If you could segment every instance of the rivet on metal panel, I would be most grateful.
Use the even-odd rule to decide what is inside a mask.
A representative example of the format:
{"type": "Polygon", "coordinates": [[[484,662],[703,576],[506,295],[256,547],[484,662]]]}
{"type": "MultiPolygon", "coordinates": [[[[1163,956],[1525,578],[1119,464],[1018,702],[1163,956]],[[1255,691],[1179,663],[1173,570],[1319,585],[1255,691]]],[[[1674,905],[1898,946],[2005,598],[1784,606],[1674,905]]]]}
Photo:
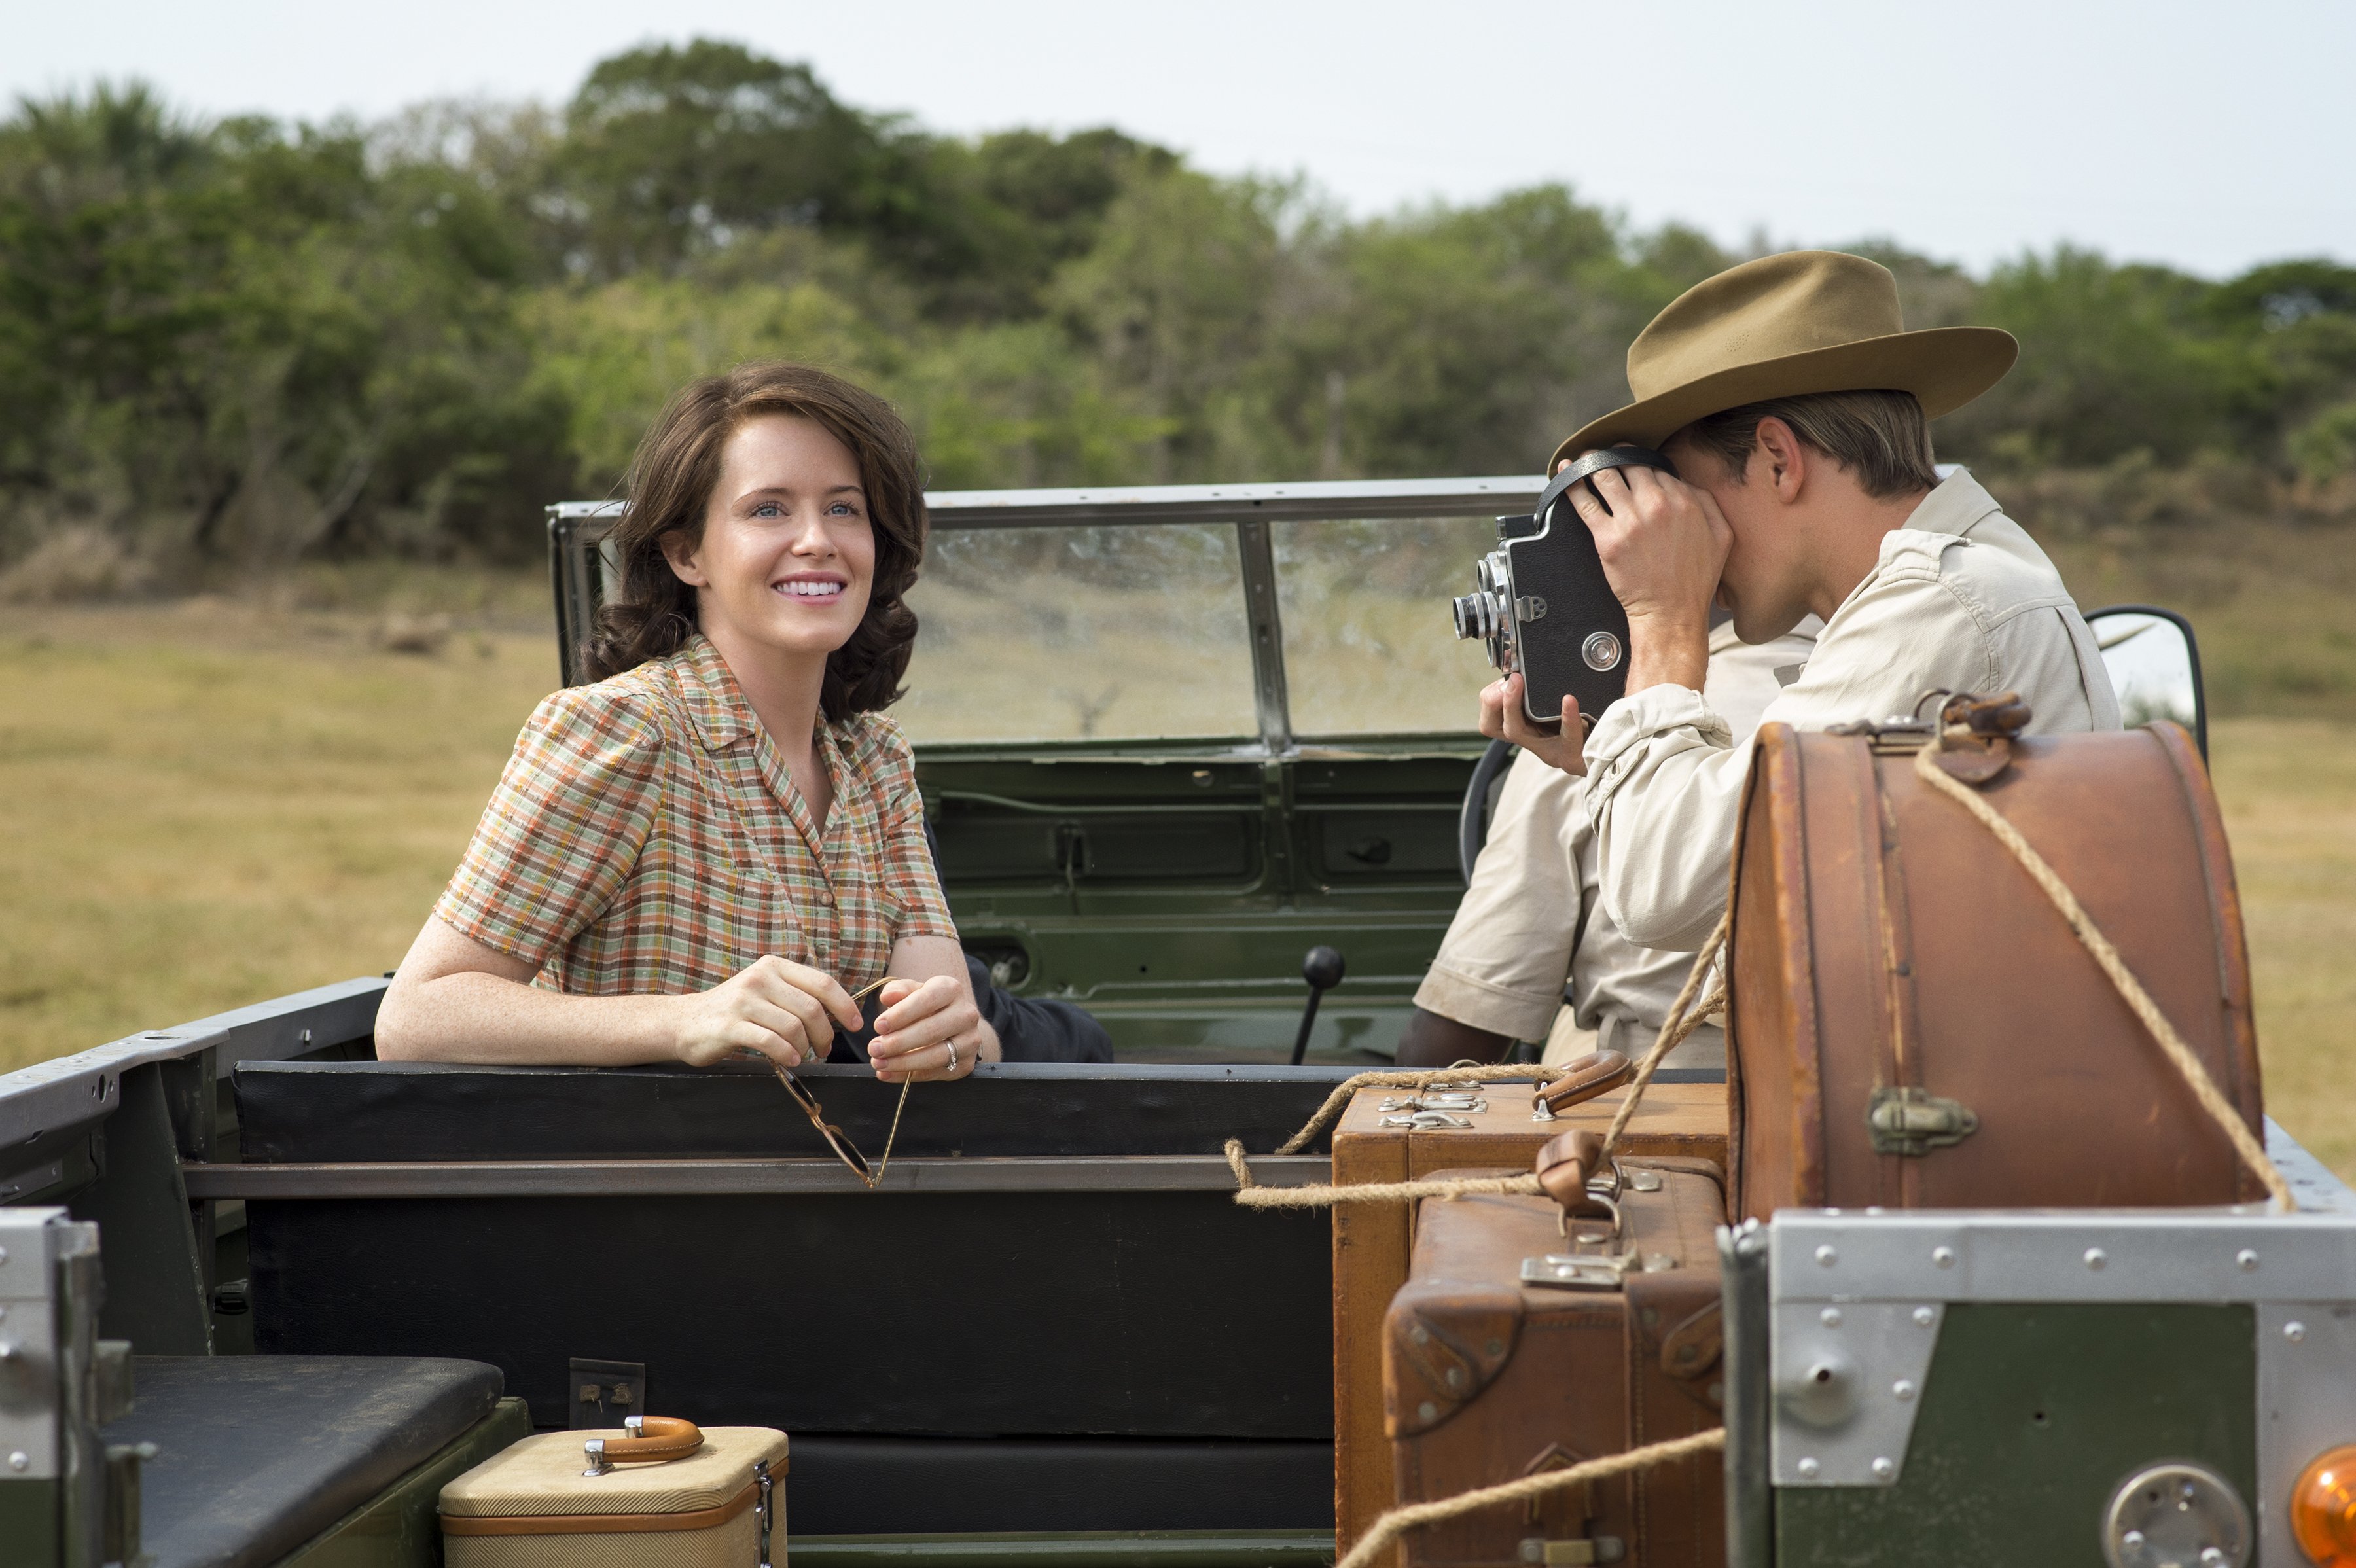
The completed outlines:
{"type": "Polygon", "coordinates": [[[8,1466],[13,1471],[22,1472],[27,1469],[30,1464],[29,1455],[22,1450],[11,1452],[8,1457],[8,1466]]]}
{"type": "Polygon", "coordinates": [[[1879,1479],[1889,1480],[1896,1475],[1896,1466],[1892,1460],[1885,1456],[1878,1456],[1872,1460],[1870,1467],[1874,1476],[1879,1479]]]}
{"type": "Polygon", "coordinates": [[[2255,1271],[2259,1263],[2258,1254],[2253,1250],[2244,1248],[2236,1253],[2235,1260],[2237,1266],[2244,1272],[2255,1271]]]}
{"type": "Polygon", "coordinates": [[[1820,1265],[1826,1267],[1835,1266],[1837,1262],[1837,1253],[1836,1249],[1828,1244],[1817,1246],[1814,1254],[1815,1262],[1820,1265]]]}
{"type": "Polygon", "coordinates": [[[2283,1333],[2286,1339],[2292,1343],[2297,1343],[2303,1340],[2306,1331],[2303,1323],[2295,1320],[2285,1324],[2283,1333]]]}
{"type": "Polygon", "coordinates": [[[1934,1309],[1928,1305],[1921,1305],[1914,1309],[1912,1316],[1916,1325],[1923,1326],[1931,1326],[1935,1320],[1936,1315],[1934,1309]]]}
{"type": "Polygon", "coordinates": [[[1910,1401],[1915,1396],[1916,1385],[1910,1380],[1901,1379],[1894,1382],[1892,1389],[1893,1396],[1901,1402],[1910,1401]]]}
{"type": "Polygon", "coordinates": [[[1804,1478],[1813,1479],[1817,1477],[1821,1469],[1819,1462],[1815,1457],[1804,1457],[1799,1460],[1796,1467],[1800,1475],[1804,1478]]]}
{"type": "Polygon", "coordinates": [[[1838,1327],[1843,1318],[1838,1307],[1827,1306],[1820,1312],[1820,1320],[1826,1327],[1838,1327]]]}
{"type": "Polygon", "coordinates": [[[1932,1255],[1934,1264],[1941,1268],[1953,1268],[1957,1257],[1951,1247],[1940,1246],[1933,1249],[1932,1255]]]}
{"type": "Polygon", "coordinates": [[[2107,1261],[2105,1252],[2100,1248],[2088,1248],[2083,1254],[2083,1262],[2089,1270],[2098,1272],[2104,1268],[2107,1261]]]}

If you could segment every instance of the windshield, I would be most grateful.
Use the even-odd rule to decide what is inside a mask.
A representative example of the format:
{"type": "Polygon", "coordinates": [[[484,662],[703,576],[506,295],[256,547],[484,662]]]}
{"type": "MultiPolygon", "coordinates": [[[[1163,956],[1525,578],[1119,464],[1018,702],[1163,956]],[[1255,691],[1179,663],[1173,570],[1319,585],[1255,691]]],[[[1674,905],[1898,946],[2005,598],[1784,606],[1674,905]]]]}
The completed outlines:
{"type": "Polygon", "coordinates": [[[915,743],[1101,739],[1253,737],[1258,730],[1238,546],[1233,525],[1174,523],[1120,527],[1025,527],[935,531],[930,539],[921,580],[907,596],[921,623],[904,700],[891,711],[915,743]]]}
{"type": "Polygon", "coordinates": [[[1496,526],[1492,517],[1279,522],[1272,529],[1292,729],[1306,737],[1472,730],[1479,689],[1494,677],[1481,643],[1457,640],[1448,608],[1451,596],[1472,590],[1474,562],[1496,544],[1496,526]]]}

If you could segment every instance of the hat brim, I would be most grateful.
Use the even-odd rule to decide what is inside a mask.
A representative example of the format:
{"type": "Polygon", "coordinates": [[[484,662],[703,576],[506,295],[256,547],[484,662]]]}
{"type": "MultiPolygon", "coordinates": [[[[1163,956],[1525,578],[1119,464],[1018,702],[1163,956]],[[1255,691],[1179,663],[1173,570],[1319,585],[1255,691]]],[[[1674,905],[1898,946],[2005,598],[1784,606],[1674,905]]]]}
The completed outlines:
{"type": "Polygon", "coordinates": [[[2018,341],[2008,332],[1992,328],[1957,327],[1898,333],[1732,367],[1630,404],[1591,422],[1560,444],[1547,467],[1550,473],[1558,463],[1586,450],[1630,443],[1656,448],[1680,428],[1708,415],[1768,399],[1841,392],[1884,390],[1912,392],[1922,403],[1926,417],[1934,418],[1958,409],[1993,387],[2018,360],[2018,341]]]}

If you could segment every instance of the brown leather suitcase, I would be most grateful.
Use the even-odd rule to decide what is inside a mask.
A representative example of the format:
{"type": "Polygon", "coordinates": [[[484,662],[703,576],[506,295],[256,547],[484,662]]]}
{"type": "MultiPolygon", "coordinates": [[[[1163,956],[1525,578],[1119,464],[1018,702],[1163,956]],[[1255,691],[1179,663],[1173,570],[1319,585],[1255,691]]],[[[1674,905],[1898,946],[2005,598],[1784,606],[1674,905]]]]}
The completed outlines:
{"type": "MultiPolygon", "coordinates": [[[[1409,1205],[1340,1205],[1333,1209],[1334,1391],[1337,1552],[1346,1552],[1372,1520],[1394,1502],[1393,1459],[1382,1406],[1383,1321],[1393,1297],[1407,1279],[1415,1222],[1409,1205]]],[[[1569,1108],[1552,1122],[1533,1121],[1534,1087],[1526,1082],[1478,1085],[1482,1112],[1455,1116],[1471,1126],[1407,1128],[1383,1125],[1399,1115],[1381,1107],[1411,1097],[1413,1090],[1372,1089],[1357,1091],[1332,1138],[1333,1182],[1344,1185],[1404,1181],[1472,1166],[1509,1166],[1525,1173],[1538,1148],[1561,1132],[1584,1127],[1601,1133],[1622,1102],[1624,1089],[1569,1108]]],[[[1689,1157],[1723,1163],[1727,1155],[1726,1089],[1719,1083],[1655,1082],[1647,1091],[1623,1141],[1623,1154],[1689,1157]]]]}
{"type": "MultiPolygon", "coordinates": [[[[1734,857],[1729,1026],[1733,1208],[1758,1217],[1782,1207],[2092,1207],[2223,1204],[2265,1193],[2036,882],[1984,823],[1914,774],[1922,733],[1806,734],[1772,724],[1760,730],[1734,857]]],[[[2255,1133],[2263,1118],[2246,954],[2226,838],[2204,767],[2182,729],[2161,723],[2133,731],[2008,740],[2005,753],[1949,767],[2047,859],[2255,1133]]]]}
{"type": "MultiPolygon", "coordinates": [[[[1724,1203],[1718,1167],[1705,1161],[1622,1161],[1623,1176],[1654,1190],[1624,1189],[1616,1199],[1625,1231],[1615,1239],[1608,1220],[1570,1218],[1549,1197],[1488,1195],[1423,1200],[1410,1277],[1395,1299],[1386,1320],[1384,1390],[1400,1502],[1430,1500],[1711,1429],[1722,1423],[1719,1257],[1715,1239],[1724,1203]],[[1616,1253],[1630,1259],[1623,1273],[1607,1261],[1616,1253]]],[[[1402,1538],[1402,1568],[1548,1568],[1622,1562],[1659,1568],[1725,1563],[1723,1468],[1714,1454],[1426,1526],[1402,1538]]]]}

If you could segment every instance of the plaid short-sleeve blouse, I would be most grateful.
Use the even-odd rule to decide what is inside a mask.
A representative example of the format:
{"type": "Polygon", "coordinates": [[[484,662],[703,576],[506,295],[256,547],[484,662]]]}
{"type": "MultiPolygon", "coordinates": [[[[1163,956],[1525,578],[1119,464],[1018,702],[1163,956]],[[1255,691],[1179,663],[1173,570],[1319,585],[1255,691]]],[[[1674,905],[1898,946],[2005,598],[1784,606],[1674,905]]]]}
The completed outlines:
{"type": "Polygon", "coordinates": [[[438,917],[466,936],[540,968],[537,983],[573,993],[682,993],[710,989],[768,953],[821,969],[851,989],[883,976],[894,941],[903,936],[956,936],[926,843],[910,751],[895,723],[873,713],[818,729],[818,750],[836,795],[821,836],[787,768],[715,648],[699,634],[677,652],[594,685],[561,691],[542,703],[526,725],[460,866],[435,907],[438,917]]]}

